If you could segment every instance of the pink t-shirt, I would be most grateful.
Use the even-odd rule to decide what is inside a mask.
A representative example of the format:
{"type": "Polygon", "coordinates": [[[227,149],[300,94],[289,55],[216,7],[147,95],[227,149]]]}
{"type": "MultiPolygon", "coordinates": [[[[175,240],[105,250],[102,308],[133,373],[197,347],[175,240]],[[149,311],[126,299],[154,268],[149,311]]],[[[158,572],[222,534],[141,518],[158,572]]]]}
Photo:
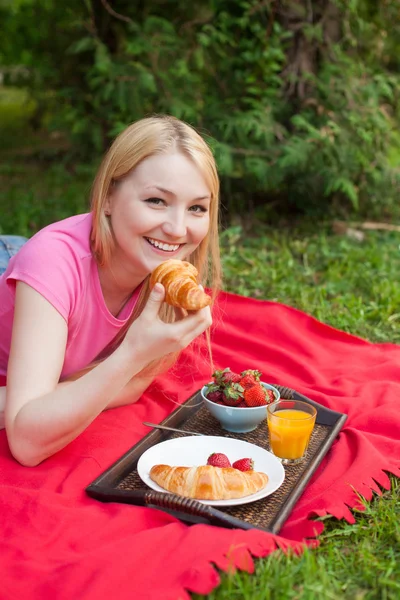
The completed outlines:
{"type": "Polygon", "coordinates": [[[50,225],[40,231],[29,240],[10,261],[7,269],[0,278],[0,375],[6,375],[11,338],[14,310],[16,281],[21,281],[31,286],[52,304],[68,324],[68,337],[61,377],[70,375],[90,364],[116,335],[129,318],[136,302],[140,286],[134,293],[117,318],[110,313],[105,303],[99,279],[97,264],[92,255],[89,242],[92,220],[91,213],[72,217],[50,225]]]}

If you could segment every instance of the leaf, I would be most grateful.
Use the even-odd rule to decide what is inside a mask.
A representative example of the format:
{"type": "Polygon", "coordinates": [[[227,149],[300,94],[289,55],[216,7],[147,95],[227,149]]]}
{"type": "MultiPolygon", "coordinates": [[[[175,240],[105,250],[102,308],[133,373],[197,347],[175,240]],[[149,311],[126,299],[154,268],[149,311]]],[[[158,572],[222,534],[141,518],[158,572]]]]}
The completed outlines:
{"type": "Polygon", "coordinates": [[[92,50],[95,48],[95,43],[93,37],[87,36],[71,44],[67,50],[67,54],[78,54],[92,50]]]}
{"type": "Polygon", "coordinates": [[[358,191],[354,184],[348,179],[342,177],[338,177],[332,181],[326,186],[325,193],[326,197],[335,191],[339,191],[343,193],[351,202],[354,209],[357,210],[359,209],[359,198],[358,191]]]}
{"type": "Polygon", "coordinates": [[[105,45],[101,43],[97,43],[96,46],[95,58],[95,62],[96,70],[100,73],[104,75],[110,73],[111,69],[112,63],[108,50],[105,45]]]}

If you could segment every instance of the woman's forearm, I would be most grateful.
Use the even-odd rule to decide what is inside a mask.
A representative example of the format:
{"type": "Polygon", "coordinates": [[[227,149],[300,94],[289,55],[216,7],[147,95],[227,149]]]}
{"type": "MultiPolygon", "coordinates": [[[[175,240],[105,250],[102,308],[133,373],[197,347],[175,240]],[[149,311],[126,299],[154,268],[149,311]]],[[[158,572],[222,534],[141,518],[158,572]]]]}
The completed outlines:
{"type": "Polygon", "coordinates": [[[110,409],[134,403],[138,401],[144,392],[150,385],[154,379],[154,377],[144,377],[139,374],[139,375],[133,377],[115,397],[107,405],[104,409],[110,409]]]}
{"type": "MultiPolygon", "coordinates": [[[[11,451],[17,460],[27,466],[34,466],[63,448],[74,439],[106,408],[118,405],[118,398],[127,400],[127,393],[124,389],[135,374],[145,365],[135,364],[132,352],[127,351],[122,344],[110,357],[80,378],[65,385],[60,385],[52,392],[42,397],[33,399],[24,405],[10,423],[6,409],[6,427],[11,451]]],[[[139,384],[136,391],[141,393],[139,384]]]]}
{"type": "MultiPolygon", "coordinates": [[[[145,391],[154,380],[154,376],[145,376],[139,373],[140,374],[135,375],[107,405],[104,410],[123,406],[134,403],[139,400],[144,391],[145,391]]],[[[65,380],[58,384],[60,386],[65,386],[78,379],[95,368],[96,367],[89,367],[83,372],[79,372],[70,376],[65,380]]],[[[0,396],[0,410],[1,408],[1,394],[0,396]]]]}

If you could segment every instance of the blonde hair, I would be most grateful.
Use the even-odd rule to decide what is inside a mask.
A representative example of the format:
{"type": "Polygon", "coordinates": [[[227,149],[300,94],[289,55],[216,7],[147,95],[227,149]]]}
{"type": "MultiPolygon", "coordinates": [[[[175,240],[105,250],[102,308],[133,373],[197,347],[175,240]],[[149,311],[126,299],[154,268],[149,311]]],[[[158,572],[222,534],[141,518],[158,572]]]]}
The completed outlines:
{"type": "MultiPolygon", "coordinates": [[[[200,283],[211,288],[213,301],[221,286],[221,273],[218,232],[219,210],[219,180],[213,154],[205,141],[193,127],[171,116],[153,116],[133,123],[117,137],[104,157],[93,184],[91,196],[91,209],[93,217],[91,236],[91,246],[94,257],[99,264],[106,267],[110,262],[115,244],[110,222],[105,213],[105,206],[113,186],[125,178],[144,160],[152,155],[178,151],[190,158],[203,175],[211,194],[209,214],[210,223],[207,235],[193,253],[184,259],[192,263],[198,270],[200,283]]],[[[138,300],[128,322],[101,355],[101,359],[110,354],[121,342],[132,322],[141,314],[149,294],[148,277],[142,285],[138,300]]],[[[175,356],[161,363],[153,364],[150,370],[153,375],[159,369],[164,370],[176,360],[175,356]]],[[[170,322],[174,320],[175,314],[171,307],[164,305],[161,317],[170,322]]],[[[209,336],[207,338],[210,351],[209,336]]]]}

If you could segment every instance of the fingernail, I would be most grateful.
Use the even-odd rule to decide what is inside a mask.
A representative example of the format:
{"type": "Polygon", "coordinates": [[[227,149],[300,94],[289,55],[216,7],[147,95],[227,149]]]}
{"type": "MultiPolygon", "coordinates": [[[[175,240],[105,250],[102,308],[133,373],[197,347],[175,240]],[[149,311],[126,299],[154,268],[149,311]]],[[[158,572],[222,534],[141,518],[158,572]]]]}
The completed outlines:
{"type": "Polygon", "coordinates": [[[157,282],[153,288],[152,293],[154,297],[161,297],[163,293],[163,288],[161,284],[158,283],[157,282]]]}

